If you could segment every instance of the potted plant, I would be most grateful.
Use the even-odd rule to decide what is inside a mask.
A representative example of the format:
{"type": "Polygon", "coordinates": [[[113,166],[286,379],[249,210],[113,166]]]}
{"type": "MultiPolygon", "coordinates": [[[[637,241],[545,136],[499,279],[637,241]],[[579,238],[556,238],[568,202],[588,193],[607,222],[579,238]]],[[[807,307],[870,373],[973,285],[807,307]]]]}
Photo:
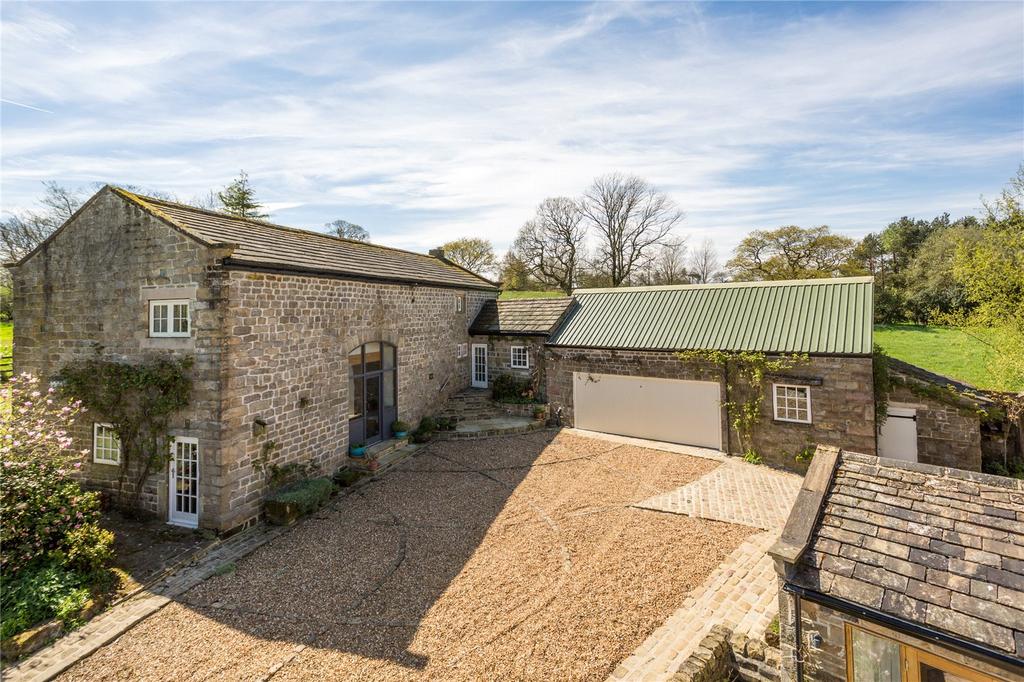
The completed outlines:
{"type": "Polygon", "coordinates": [[[533,418],[536,420],[540,420],[544,419],[546,410],[543,406],[536,406],[533,410],[533,418]]]}
{"type": "Polygon", "coordinates": [[[361,458],[365,456],[366,450],[366,446],[364,442],[358,442],[350,445],[350,455],[355,458],[361,458]]]}
{"type": "Polygon", "coordinates": [[[406,422],[399,420],[395,420],[391,426],[394,436],[399,439],[407,437],[409,430],[409,426],[406,422]]]}

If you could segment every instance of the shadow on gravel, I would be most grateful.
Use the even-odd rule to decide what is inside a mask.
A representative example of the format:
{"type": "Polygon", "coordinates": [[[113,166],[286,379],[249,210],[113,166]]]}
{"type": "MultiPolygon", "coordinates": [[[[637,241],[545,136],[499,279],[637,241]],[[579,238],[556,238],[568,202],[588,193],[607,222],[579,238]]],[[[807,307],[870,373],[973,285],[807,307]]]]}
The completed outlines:
{"type": "MultiPolygon", "coordinates": [[[[423,670],[429,659],[408,649],[415,636],[423,634],[423,620],[473,558],[478,580],[468,577],[467,586],[508,582],[492,593],[504,595],[535,591],[538,582],[556,579],[561,558],[543,518],[527,503],[507,507],[510,497],[556,436],[556,432],[538,432],[504,439],[433,443],[377,480],[340,495],[333,503],[289,532],[184,595],[181,602],[202,616],[261,639],[286,639],[296,644],[343,652],[367,659],[387,660],[412,670],[423,670]],[[534,524],[542,537],[535,542],[514,537],[500,538],[477,556],[486,535],[499,536],[517,524],[534,524]],[[505,567],[516,565],[526,555],[540,566],[529,575],[503,575],[505,567]]],[[[529,607],[522,603],[488,603],[489,596],[470,593],[447,595],[448,608],[466,610],[443,618],[446,631],[425,635],[450,640],[454,649],[465,638],[474,638],[487,623],[474,622],[473,617],[497,610],[529,607]]]]}

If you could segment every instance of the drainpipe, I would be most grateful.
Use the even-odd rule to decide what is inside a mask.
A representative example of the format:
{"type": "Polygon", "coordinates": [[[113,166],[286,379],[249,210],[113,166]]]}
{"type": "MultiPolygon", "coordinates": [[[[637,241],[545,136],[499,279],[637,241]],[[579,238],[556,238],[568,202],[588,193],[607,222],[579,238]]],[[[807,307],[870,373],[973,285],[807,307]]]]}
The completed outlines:
{"type": "Polygon", "coordinates": [[[794,651],[796,668],[796,682],[803,682],[803,658],[802,625],[801,598],[799,594],[793,594],[794,602],[795,622],[794,627],[795,633],[795,647],[794,651]]]}

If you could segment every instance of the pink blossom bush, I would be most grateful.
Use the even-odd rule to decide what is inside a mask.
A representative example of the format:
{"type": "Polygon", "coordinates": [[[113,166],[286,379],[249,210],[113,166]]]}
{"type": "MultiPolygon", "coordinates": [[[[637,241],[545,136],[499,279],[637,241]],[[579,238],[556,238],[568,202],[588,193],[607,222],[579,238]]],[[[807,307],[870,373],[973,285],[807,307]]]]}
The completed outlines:
{"type": "Polygon", "coordinates": [[[6,394],[0,410],[0,527],[0,575],[7,579],[40,562],[57,562],[72,570],[93,570],[99,563],[96,556],[109,558],[113,536],[96,525],[99,518],[99,498],[96,493],[83,491],[74,475],[80,467],[84,452],[73,450],[71,432],[76,419],[83,410],[80,403],[66,401],[53,387],[42,387],[38,378],[26,373],[11,379],[2,389],[6,394]],[[76,566],[73,558],[89,554],[88,566],[76,566]],[[75,544],[86,537],[91,545],[85,552],[75,544]]]}

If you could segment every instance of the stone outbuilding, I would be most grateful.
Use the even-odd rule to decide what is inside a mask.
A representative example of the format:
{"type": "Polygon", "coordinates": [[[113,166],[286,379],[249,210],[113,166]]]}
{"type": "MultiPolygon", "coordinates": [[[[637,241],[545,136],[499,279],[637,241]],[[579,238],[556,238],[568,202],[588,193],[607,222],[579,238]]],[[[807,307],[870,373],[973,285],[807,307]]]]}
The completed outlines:
{"type": "Polygon", "coordinates": [[[574,302],[570,296],[532,299],[494,300],[485,302],[470,327],[472,364],[473,368],[472,385],[477,388],[489,388],[498,376],[509,375],[531,383],[537,396],[543,398],[546,386],[546,355],[544,346],[550,335],[558,326],[574,302]]]}
{"type": "MultiPolygon", "coordinates": [[[[469,383],[468,328],[484,304],[498,295],[497,285],[444,259],[231,216],[104,187],[41,246],[11,267],[15,298],[14,370],[53,378],[68,362],[95,357],[137,364],[155,356],[191,357],[192,401],[172,422],[170,462],[148,480],[140,496],[143,508],[179,525],[229,531],[258,519],[271,470],[297,465],[314,474],[328,475],[346,460],[350,443],[386,440],[396,419],[414,423],[469,383]]],[[[116,491],[121,471],[119,440],[104,415],[92,413],[77,435],[77,447],[92,449],[83,474],[94,485],[116,491]]]]}
{"type": "Polygon", "coordinates": [[[775,561],[781,588],[779,598],[783,680],[833,681],[848,680],[964,680],[992,682],[1024,680],[1024,481],[949,468],[865,455],[831,447],[819,447],[780,539],[770,551],[775,561]]]}

